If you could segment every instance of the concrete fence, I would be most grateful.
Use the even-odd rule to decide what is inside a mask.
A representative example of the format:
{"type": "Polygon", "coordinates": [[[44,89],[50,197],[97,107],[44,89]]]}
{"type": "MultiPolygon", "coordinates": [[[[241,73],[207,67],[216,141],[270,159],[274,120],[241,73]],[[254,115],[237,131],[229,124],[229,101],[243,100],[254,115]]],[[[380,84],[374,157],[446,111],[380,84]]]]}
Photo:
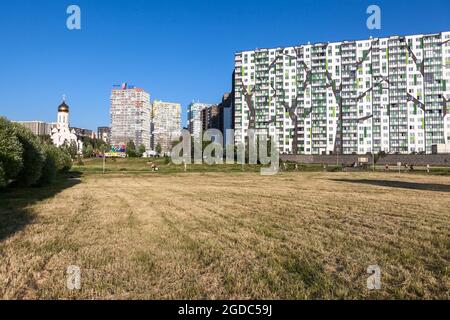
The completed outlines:
{"type": "Polygon", "coordinates": [[[308,164],[316,164],[339,165],[350,165],[358,161],[359,158],[367,158],[369,165],[373,161],[371,155],[280,155],[280,160],[285,161],[308,164]]]}
{"type": "MultiPolygon", "coordinates": [[[[280,161],[286,161],[307,164],[316,164],[339,165],[350,165],[356,162],[361,158],[366,158],[369,165],[373,163],[372,155],[280,155],[280,161]]],[[[381,165],[395,165],[399,162],[406,164],[418,165],[420,166],[429,164],[431,166],[450,166],[450,154],[441,154],[413,155],[407,154],[401,155],[390,154],[379,158],[376,164],[381,165]]]]}
{"type": "Polygon", "coordinates": [[[399,161],[403,164],[409,163],[408,164],[424,166],[428,164],[431,166],[450,166],[450,154],[440,154],[418,155],[397,155],[391,154],[377,160],[377,164],[383,165],[387,164],[392,165],[396,165],[399,161]]]}

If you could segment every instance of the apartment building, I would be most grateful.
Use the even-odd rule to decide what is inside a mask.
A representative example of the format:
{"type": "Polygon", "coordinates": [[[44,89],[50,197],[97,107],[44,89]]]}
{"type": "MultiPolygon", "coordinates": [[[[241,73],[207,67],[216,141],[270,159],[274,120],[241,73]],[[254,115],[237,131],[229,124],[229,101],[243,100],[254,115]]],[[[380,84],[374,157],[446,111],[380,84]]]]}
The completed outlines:
{"type": "Polygon", "coordinates": [[[111,97],[110,113],[111,119],[111,145],[122,145],[128,143],[131,139],[137,147],[144,144],[146,150],[150,150],[150,116],[151,112],[150,99],[150,95],[142,89],[130,86],[125,83],[120,86],[114,86],[112,90],[111,97]]]}
{"type": "Polygon", "coordinates": [[[155,100],[152,105],[151,118],[151,149],[155,151],[158,144],[161,146],[162,153],[166,154],[171,151],[172,141],[179,137],[181,133],[181,105],[177,103],[159,101],[155,100]]]}
{"type": "Polygon", "coordinates": [[[276,136],[281,153],[298,154],[359,154],[384,152],[391,153],[431,153],[433,145],[450,143],[450,42],[450,31],[434,34],[372,38],[365,40],[309,44],[283,48],[263,49],[238,52],[235,56],[235,138],[237,143],[245,141],[248,129],[255,129],[257,133],[268,133],[276,136]]]}
{"type": "Polygon", "coordinates": [[[92,130],[83,128],[71,127],[70,129],[74,131],[77,137],[85,137],[93,139],[95,139],[97,138],[96,133],[92,130]]]}
{"type": "Polygon", "coordinates": [[[222,131],[223,129],[223,109],[218,105],[212,105],[209,107],[205,108],[200,112],[202,112],[201,116],[202,124],[202,130],[205,131],[209,129],[217,129],[222,131]]]}
{"type": "Polygon", "coordinates": [[[227,137],[227,129],[234,129],[233,124],[233,93],[225,93],[222,98],[221,103],[204,108],[201,112],[202,128],[203,132],[209,129],[216,129],[222,132],[224,140],[224,144],[227,144],[228,142],[232,143],[232,137],[227,137]]]}
{"type": "Polygon", "coordinates": [[[100,139],[104,141],[104,142],[109,144],[110,143],[110,139],[111,131],[110,127],[106,127],[102,126],[97,128],[97,135],[98,139],[100,139]]]}
{"type": "Polygon", "coordinates": [[[197,102],[192,102],[188,107],[188,129],[192,136],[198,138],[202,134],[203,130],[203,123],[202,112],[203,110],[212,106],[212,104],[201,103],[197,102]]]}
{"type": "Polygon", "coordinates": [[[32,131],[34,135],[42,136],[47,135],[51,135],[51,132],[52,128],[55,124],[45,122],[41,121],[14,121],[12,122],[18,123],[32,131]]]}

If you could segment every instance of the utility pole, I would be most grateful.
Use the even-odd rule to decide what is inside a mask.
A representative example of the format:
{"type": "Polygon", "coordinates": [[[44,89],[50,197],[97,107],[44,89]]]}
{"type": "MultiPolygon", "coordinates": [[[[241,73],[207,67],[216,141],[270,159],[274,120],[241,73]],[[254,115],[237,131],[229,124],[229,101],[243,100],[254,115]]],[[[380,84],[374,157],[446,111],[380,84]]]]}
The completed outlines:
{"type": "Polygon", "coordinates": [[[102,146],[103,156],[102,166],[102,170],[103,174],[105,174],[106,168],[106,147],[104,146],[102,146]]]}
{"type": "MultiPolygon", "coordinates": [[[[373,151],[373,150],[372,148],[372,153],[373,167],[373,172],[375,172],[375,155],[373,151]]],[[[373,149],[373,144],[372,147],[373,149]]]]}
{"type": "Polygon", "coordinates": [[[105,161],[106,163],[105,156],[105,151],[103,151],[103,174],[105,174],[105,161]]]}

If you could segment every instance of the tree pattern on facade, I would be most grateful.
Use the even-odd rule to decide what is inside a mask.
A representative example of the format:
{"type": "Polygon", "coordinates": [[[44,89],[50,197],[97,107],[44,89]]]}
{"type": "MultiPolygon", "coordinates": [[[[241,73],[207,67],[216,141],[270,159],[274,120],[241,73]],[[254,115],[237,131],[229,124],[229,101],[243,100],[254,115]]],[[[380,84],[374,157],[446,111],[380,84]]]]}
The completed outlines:
{"type": "MultiPolygon", "coordinates": [[[[338,105],[338,123],[336,127],[334,148],[334,152],[343,153],[343,143],[342,139],[343,135],[343,102],[342,95],[343,87],[342,82],[342,78],[340,82],[339,88],[336,87],[336,81],[332,79],[332,75],[327,68],[326,75],[328,82],[326,86],[327,88],[331,88],[334,97],[338,105]]],[[[358,76],[357,72],[358,70],[371,54],[373,49],[373,43],[372,42],[369,50],[367,50],[361,59],[356,61],[352,67],[353,71],[351,72],[352,78],[351,76],[352,82],[356,82],[358,76]]],[[[382,83],[386,79],[382,79],[377,85],[373,85],[367,90],[356,98],[356,102],[360,101],[363,98],[377,86],[382,83]]],[[[356,119],[359,122],[364,122],[364,121],[372,118],[373,114],[356,119]]]]}
{"type": "Polygon", "coordinates": [[[413,102],[418,105],[419,105],[419,108],[423,110],[424,113],[426,109],[425,108],[425,104],[421,101],[417,99],[417,98],[413,96],[408,92],[407,93],[407,101],[413,102]]]}
{"type": "MultiPolygon", "coordinates": [[[[423,129],[427,138],[425,121],[430,108],[432,122],[438,117],[436,98],[442,105],[438,113],[445,117],[448,113],[449,97],[433,91],[429,85],[436,86],[442,83],[444,92],[446,84],[439,72],[433,70],[435,61],[431,62],[425,58],[425,51],[450,42],[450,40],[438,44],[431,34],[415,41],[421,41],[420,46],[412,48],[413,42],[405,37],[395,37],[387,38],[387,46],[378,39],[368,40],[362,50],[361,42],[355,41],[340,43],[332,48],[330,43],[322,43],[305,46],[276,48],[274,52],[267,49],[255,50],[256,61],[260,53],[260,59],[256,66],[256,78],[263,87],[254,86],[248,89],[242,82],[242,91],[249,110],[250,122],[249,127],[265,128],[275,121],[277,128],[283,127],[288,115],[290,120],[288,126],[283,128],[284,146],[295,154],[300,150],[307,152],[321,152],[325,146],[331,152],[334,142],[334,153],[356,153],[358,144],[372,145],[373,152],[379,152],[387,144],[382,123],[388,120],[389,134],[389,150],[398,146],[398,151],[405,151],[404,146],[409,143],[408,133],[410,128],[404,129],[410,101],[414,103],[414,115],[418,107],[424,112],[423,121],[423,129]],[[410,68],[413,61],[417,69],[410,69],[416,82],[416,76],[423,78],[423,88],[420,84],[409,84],[407,79],[408,61],[410,68]],[[308,127],[311,138],[312,150],[303,148],[310,145],[303,129],[308,127]],[[334,128],[328,128],[324,121],[329,118],[335,119],[334,128]],[[356,134],[363,128],[358,125],[372,119],[372,123],[364,124],[364,136],[356,134]],[[415,98],[410,89],[418,90],[415,98]],[[367,136],[367,129],[372,130],[372,136],[367,136]],[[305,121],[312,114],[311,123],[305,121]],[[328,101],[328,97],[333,96],[335,101],[328,101]],[[360,141],[372,137],[372,141],[360,141]],[[394,105],[399,108],[391,112],[394,105]],[[335,63],[334,58],[340,58],[340,65],[338,59],[335,63]],[[431,103],[431,108],[424,107],[431,103]],[[265,112],[258,113],[260,109],[265,112]]],[[[433,144],[438,139],[432,138],[433,144]]]]}
{"type": "MultiPolygon", "coordinates": [[[[450,97],[448,98],[447,99],[444,95],[442,98],[443,107],[442,108],[442,113],[443,117],[445,117],[450,109],[449,102],[450,104],[450,97]]],[[[440,45],[442,48],[445,44],[450,43],[450,39],[445,41],[444,41],[440,43],[440,45]]]]}
{"type": "Polygon", "coordinates": [[[286,53],[284,48],[282,48],[274,60],[269,66],[269,70],[274,67],[276,72],[276,62],[284,57],[289,57],[287,58],[294,59],[301,64],[305,72],[306,72],[305,79],[297,88],[296,95],[292,98],[290,102],[286,100],[286,93],[284,88],[280,88],[280,90],[276,90],[271,84],[271,86],[274,91],[274,95],[276,99],[281,99],[281,103],[284,109],[288,114],[293,126],[293,135],[292,139],[291,148],[293,154],[298,154],[298,131],[299,117],[305,119],[311,112],[311,107],[307,110],[303,110],[303,113],[298,113],[299,100],[300,96],[307,88],[311,82],[312,71],[308,67],[304,61],[299,61],[301,52],[299,48],[295,48],[296,55],[294,56],[290,55],[286,53]],[[278,91],[281,91],[281,96],[278,96],[278,91]]]}
{"type": "MultiPolygon", "coordinates": [[[[407,102],[414,102],[414,104],[419,106],[419,107],[423,112],[423,127],[425,138],[425,145],[426,147],[427,133],[427,128],[425,124],[427,117],[425,95],[425,82],[431,84],[435,82],[434,73],[428,74],[425,71],[425,56],[423,56],[421,62],[414,53],[410,45],[405,41],[405,46],[409,55],[411,56],[414,62],[422,77],[423,81],[423,85],[424,101],[420,101],[419,97],[415,97],[408,92],[406,92],[407,98],[407,102]]],[[[442,107],[441,114],[443,120],[447,114],[447,100],[443,94],[442,99],[442,107]]],[[[450,40],[439,42],[438,46],[442,47],[446,44],[450,42],[450,40]]],[[[403,37],[401,38],[405,40],[407,38],[403,37]]],[[[423,42],[422,47],[423,49],[423,42]]]]}
{"type": "Polygon", "coordinates": [[[405,41],[405,46],[409,54],[412,58],[414,62],[421,74],[424,79],[425,79],[425,74],[424,69],[425,65],[423,59],[420,63],[417,57],[413,51],[410,45],[408,45],[405,41]]]}
{"type": "Polygon", "coordinates": [[[442,112],[444,118],[448,113],[448,112],[450,109],[450,98],[446,98],[444,95],[442,98],[443,101],[443,105],[442,112]]]}
{"type": "Polygon", "coordinates": [[[252,87],[253,86],[247,86],[242,82],[241,81],[242,89],[241,87],[241,92],[243,96],[249,110],[249,124],[248,128],[251,129],[255,129],[256,117],[256,112],[253,101],[253,97],[257,87],[256,85],[252,87]]]}

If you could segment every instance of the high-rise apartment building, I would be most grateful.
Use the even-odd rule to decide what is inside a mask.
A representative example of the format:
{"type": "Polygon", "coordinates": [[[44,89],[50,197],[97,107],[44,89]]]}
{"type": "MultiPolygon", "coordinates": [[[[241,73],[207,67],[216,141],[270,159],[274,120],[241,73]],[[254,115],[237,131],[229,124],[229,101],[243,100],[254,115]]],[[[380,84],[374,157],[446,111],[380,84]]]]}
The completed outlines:
{"type": "Polygon", "coordinates": [[[151,110],[150,103],[150,95],[142,89],[129,86],[125,83],[120,86],[116,86],[112,89],[110,113],[111,119],[111,144],[116,145],[127,144],[131,139],[136,146],[144,145],[146,150],[150,150],[150,114],[151,110]]]}
{"type": "Polygon", "coordinates": [[[404,36],[393,36],[386,38],[372,38],[365,40],[310,44],[289,47],[238,52],[235,56],[235,116],[236,142],[244,141],[250,128],[262,133],[276,134],[281,153],[306,154],[362,154],[383,151],[389,153],[405,153],[424,152],[431,153],[433,144],[450,144],[450,35],[450,31],[435,34],[404,36]]]}
{"type": "Polygon", "coordinates": [[[229,93],[225,93],[222,98],[222,102],[218,105],[222,110],[222,122],[223,130],[230,129],[234,129],[233,112],[233,100],[234,94],[235,93],[231,92],[229,93]]]}
{"type": "Polygon", "coordinates": [[[218,105],[212,105],[209,107],[205,108],[201,111],[202,113],[201,117],[202,121],[202,130],[205,131],[209,129],[217,129],[222,131],[223,129],[223,119],[222,108],[218,105]]]}
{"type": "Polygon", "coordinates": [[[18,123],[22,125],[32,131],[35,135],[42,136],[47,135],[51,135],[51,130],[54,125],[54,124],[41,121],[14,121],[12,122],[18,123]]]}
{"type": "Polygon", "coordinates": [[[220,130],[224,135],[227,129],[233,129],[232,116],[233,112],[232,107],[232,93],[225,93],[222,98],[222,102],[216,105],[211,105],[202,109],[201,113],[202,127],[203,131],[210,129],[216,129],[220,130]]]}
{"type": "Polygon", "coordinates": [[[151,149],[155,151],[158,144],[161,146],[161,152],[165,154],[171,152],[172,141],[179,137],[181,132],[181,105],[177,103],[164,102],[155,100],[152,105],[151,118],[151,149]]]}
{"type": "Polygon", "coordinates": [[[203,127],[202,112],[203,109],[208,108],[212,106],[212,104],[207,104],[203,103],[193,102],[188,107],[188,129],[192,136],[198,138],[203,131],[203,127]]]}

